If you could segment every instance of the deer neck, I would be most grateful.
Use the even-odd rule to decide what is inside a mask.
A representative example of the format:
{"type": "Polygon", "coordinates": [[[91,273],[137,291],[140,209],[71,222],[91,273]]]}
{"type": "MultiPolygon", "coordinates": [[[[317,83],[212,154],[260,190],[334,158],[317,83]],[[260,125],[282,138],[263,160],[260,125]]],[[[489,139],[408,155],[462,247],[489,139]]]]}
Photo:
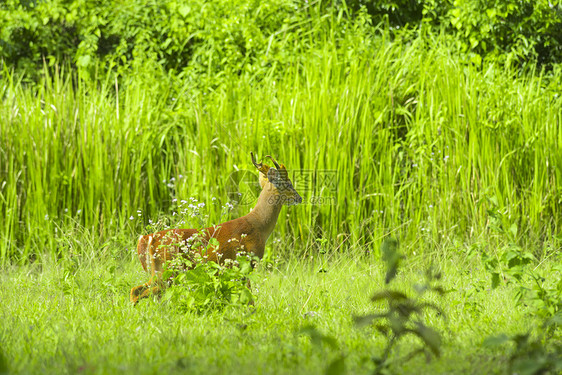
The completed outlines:
{"type": "Polygon", "coordinates": [[[253,222],[254,226],[261,232],[265,241],[267,241],[275,226],[282,207],[283,206],[279,199],[276,199],[277,191],[268,181],[261,192],[256,205],[252,211],[248,215],[253,222]]]}

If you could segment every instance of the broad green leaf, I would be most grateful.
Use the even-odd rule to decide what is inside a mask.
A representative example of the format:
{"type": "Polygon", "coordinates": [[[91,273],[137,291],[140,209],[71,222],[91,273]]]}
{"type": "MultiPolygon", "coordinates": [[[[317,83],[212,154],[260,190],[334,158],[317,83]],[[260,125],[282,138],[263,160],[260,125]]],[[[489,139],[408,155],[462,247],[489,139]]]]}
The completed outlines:
{"type": "Polygon", "coordinates": [[[500,282],[500,277],[499,273],[495,272],[493,274],[492,272],[491,285],[492,289],[494,289],[498,287],[500,282]]]}
{"type": "Polygon", "coordinates": [[[355,316],[353,319],[355,324],[359,327],[363,327],[371,324],[374,320],[389,316],[386,314],[366,314],[368,315],[360,316],[355,316]]]}
{"type": "Polygon", "coordinates": [[[491,347],[495,347],[500,346],[504,344],[509,341],[510,341],[510,339],[507,335],[503,334],[501,334],[497,336],[490,336],[486,338],[483,342],[483,346],[491,347]]]}
{"type": "Polygon", "coordinates": [[[401,292],[393,290],[384,290],[374,294],[370,299],[374,302],[382,300],[393,301],[400,301],[408,299],[407,295],[401,292]]]}
{"type": "Polygon", "coordinates": [[[385,278],[385,283],[388,284],[396,275],[398,270],[399,264],[401,257],[402,257],[398,251],[398,241],[393,238],[385,239],[381,245],[381,252],[383,261],[386,263],[387,270],[385,278]]]}
{"type": "Polygon", "coordinates": [[[430,349],[436,357],[440,357],[441,338],[440,334],[436,330],[421,323],[417,321],[416,325],[418,326],[414,330],[417,334],[425,343],[430,349]]]}

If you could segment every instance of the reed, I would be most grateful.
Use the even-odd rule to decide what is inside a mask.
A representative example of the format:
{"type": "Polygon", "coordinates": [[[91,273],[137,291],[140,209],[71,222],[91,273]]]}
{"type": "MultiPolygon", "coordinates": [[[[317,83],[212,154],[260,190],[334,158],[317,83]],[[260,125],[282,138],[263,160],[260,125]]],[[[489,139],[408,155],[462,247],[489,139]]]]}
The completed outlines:
{"type": "MultiPolygon", "coordinates": [[[[108,72],[86,80],[69,71],[44,72],[42,81],[32,86],[5,69],[0,79],[0,215],[0,259],[3,264],[49,255],[65,256],[67,247],[60,241],[72,228],[83,227],[101,243],[120,233],[133,236],[162,213],[173,214],[175,200],[194,198],[209,205],[208,225],[219,221],[221,209],[210,204],[213,197],[225,204],[232,189],[231,172],[252,170],[248,152],[274,155],[291,167],[295,184],[307,204],[289,209],[279,217],[278,234],[299,237],[298,243],[308,244],[325,237],[342,249],[352,245],[371,245],[390,233],[404,240],[435,244],[454,238],[465,240],[489,234],[490,217],[500,220],[496,234],[509,240],[544,243],[560,232],[560,200],[562,165],[560,119],[562,111],[558,73],[522,72],[494,65],[479,69],[462,64],[439,38],[417,37],[410,43],[391,42],[385,32],[371,27],[369,35],[338,37],[325,21],[322,40],[303,41],[303,53],[285,66],[272,65],[266,75],[234,74],[218,86],[201,90],[190,81],[164,73],[149,64],[125,77],[108,72]],[[311,176],[318,178],[313,185],[306,182],[311,176]]],[[[247,213],[254,201],[236,208],[234,214],[247,213]]],[[[246,195],[256,191],[251,185],[240,187],[246,195]]]]}

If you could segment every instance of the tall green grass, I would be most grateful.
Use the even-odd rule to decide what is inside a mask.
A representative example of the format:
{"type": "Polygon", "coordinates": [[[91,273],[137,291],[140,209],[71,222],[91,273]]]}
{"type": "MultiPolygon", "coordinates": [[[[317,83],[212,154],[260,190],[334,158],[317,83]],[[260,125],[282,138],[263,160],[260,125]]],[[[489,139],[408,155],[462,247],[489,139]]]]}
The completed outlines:
{"type": "MultiPolygon", "coordinates": [[[[356,244],[368,246],[390,233],[411,242],[422,241],[429,248],[452,237],[468,241],[476,237],[492,235],[511,241],[547,242],[560,232],[562,175],[560,73],[518,72],[507,67],[489,66],[479,69],[463,65],[444,43],[421,36],[411,42],[390,41],[386,34],[373,27],[342,35],[331,32],[328,18],[325,32],[312,33],[304,51],[286,66],[270,66],[270,73],[257,79],[248,73],[233,75],[221,85],[203,91],[178,76],[170,76],[149,65],[122,78],[108,72],[87,81],[65,70],[48,74],[36,85],[29,85],[6,69],[0,80],[0,234],[0,262],[80,252],[68,235],[82,229],[101,246],[112,239],[125,244],[132,232],[142,232],[148,220],[175,209],[174,199],[194,197],[210,206],[213,196],[226,203],[229,175],[238,169],[253,170],[248,153],[272,154],[290,170],[336,171],[336,189],[319,183],[314,194],[328,200],[331,204],[307,204],[284,211],[279,218],[278,232],[298,237],[298,243],[310,244],[320,237],[332,240],[341,250],[356,244]],[[491,217],[496,224],[491,231],[491,217]]],[[[220,219],[219,210],[210,209],[209,223],[220,219]]],[[[244,215],[251,206],[238,207],[232,215],[244,215]]],[[[309,202],[313,192],[303,192],[309,202]]]]}

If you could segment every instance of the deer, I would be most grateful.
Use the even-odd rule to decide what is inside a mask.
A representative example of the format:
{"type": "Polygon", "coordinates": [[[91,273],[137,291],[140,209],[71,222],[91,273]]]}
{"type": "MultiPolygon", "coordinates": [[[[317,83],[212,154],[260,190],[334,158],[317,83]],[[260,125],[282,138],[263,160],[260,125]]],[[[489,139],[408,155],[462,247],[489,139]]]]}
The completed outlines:
{"type": "Polygon", "coordinates": [[[284,205],[294,205],[302,203],[302,197],[298,194],[289,178],[287,168],[282,164],[278,164],[272,156],[268,155],[264,158],[270,158],[275,167],[271,167],[263,162],[257,163],[252,151],[251,158],[253,164],[259,172],[259,182],[261,189],[256,205],[247,215],[216,225],[202,229],[169,229],[145,235],[141,235],[138,240],[137,249],[138,256],[144,270],[152,275],[148,282],[132,288],[130,294],[131,301],[135,306],[140,299],[159,294],[164,290],[165,284],[162,280],[163,269],[167,263],[179,257],[185,258],[186,269],[193,268],[197,260],[213,261],[219,264],[232,264],[238,254],[243,252],[261,259],[264,254],[266,243],[274,229],[280,212],[284,205]]]}

